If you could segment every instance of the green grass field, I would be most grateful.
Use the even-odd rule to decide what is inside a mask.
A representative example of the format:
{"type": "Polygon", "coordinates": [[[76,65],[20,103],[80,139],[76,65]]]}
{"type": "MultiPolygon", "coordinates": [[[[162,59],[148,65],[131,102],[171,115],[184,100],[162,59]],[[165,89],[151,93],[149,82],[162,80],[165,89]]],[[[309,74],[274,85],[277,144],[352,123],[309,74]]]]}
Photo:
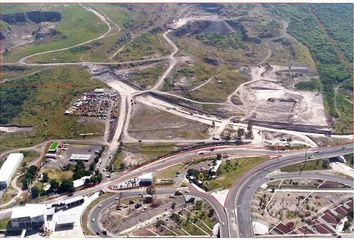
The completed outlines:
{"type": "Polygon", "coordinates": [[[228,71],[216,77],[208,83],[197,90],[193,91],[188,94],[192,99],[200,101],[220,102],[224,102],[231,93],[235,91],[239,85],[247,81],[247,78],[242,75],[241,73],[232,71],[228,71]]]}
{"type": "Polygon", "coordinates": [[[5,219],[0,219],[0,229],[6,229],[7,226],[10,220],[10,218],[3,218],[5,219]]]}
{"type": "Polygon", "coordinates": [[[226,189],[230,188],[232,184],[233,184],[243,175],[248,171],[259,164],[270,159],[268,156],[261,156],[259,157],[241,158],[230,160],[230,166],[228,167],[225,161],[221,164],[219,171],[220,171],[220,175],[216,179],[212,180],[204,181],[205,186],[210,190],[219,189],[226,189]]]}
{"type": "Polygon", "coordinates": [[[280,169],[283,172],[298,172],[302,170],[303,171],[319,170],[323,170],[327,169],[323,166],[323,160],[317,160],[313,161],[310,161],[305,164],[303,163],[291,165],[284,167],[280,169]]]}
{"type": "Polygon", "coordinates": [[[145,33],[135,39],[124,48],[114,59],[118,61],[123,61],[138,60],[143,59],[147,57],[167,56],[170,52],[170,48],[171,48],[168,44],[163,38],[161,34],[156,34],[154,35],[149,33],[145,33]]]}
{"type": "Polygon", "coordinates": [[[123,150],[134,153],[139,155],[141,163],[147,161],[154,160],[161,156],[165,155],[174,151],[175,149],[174,145],[170,144],[124,144],[123,146],[123,150]]]}
{"type": "MultiPolygon", "coordinates": [[[[62,20],[56,24],[57,26],[56,30],[61,33],[62,36],[58,39],[50,43],[32,44],[21,46],[13,49],[4,57],[3,62],[14,62],[28,55],[40,52],[57,49],[74,45],[97,37],[107,31],[108,27],[95,15],[91,12],[87,11],[80,6],[76,4],[62,5],[64,4],[55,4],[53,5],[46,5],[47,10],[59,10],[62,14],[62,20]]],[[[16,12],[21,10],[36,9],[33,5],[29,6],[7,6],[6,4],[2,4],[5,10],[4,12],[16,12]]],[[[22,5],[26,4],[18,4],[22,5]]]]}
{"type": "Polygon", "coordinates": [[[176,172],[180,171],[184,168],[184,164],[178,164],[174,166],[172,166],[170,167],[157,172],[154,174],[154,178],[156,179],[173,180],[176,175],[176,172]]]}
{"type": "Polygon", "coordinates": [[[57,142],[59,141],[53,141],[50,146],[49,149],[49,150],[53,151],[57,149],[59,143],[57,142]]]}
{"type": "Polygon", "coordinates": [[[154,86],[157,81],[162,74],[167,68],[167,64],[158,64],[149,68],[142,70],[129,73],[129,80],[133,82],[143,89],[148,89],[154,86]]]}
{"type": "Polygon", "coordinates": [[[73,172],[69,170],[70,171],[64,171],[52,168],[44,171],[45,172],[48,174],[48,178],[51,180],[57,180],[72,179],[73,173],[73,172]]]}
{"type": "Polygon", "coordinates": [[[80,133],[94,133],[94,136],[99,136],[103,134],[104,128],[104,124],[84,124],[77,122],[78,118],[64,115],[66,108],[70,105],[74,98],[84,92],[92,90],[99,87],[104,87],[104,84],[96,80],[91,80],[89,73],[81,68],[71,67],[61,67],[49,70],[21,79],[9,82],[3,84],[0,92],[2,108],[1,116],[7,116],[7,124],[13,124],[23,126],[33,126],[35,130],[25,133],[1,134],[0,139],[1,143],[0,152],[18,147],[23,147],[30,146],[51,138],[81,138],[80,133]]]}

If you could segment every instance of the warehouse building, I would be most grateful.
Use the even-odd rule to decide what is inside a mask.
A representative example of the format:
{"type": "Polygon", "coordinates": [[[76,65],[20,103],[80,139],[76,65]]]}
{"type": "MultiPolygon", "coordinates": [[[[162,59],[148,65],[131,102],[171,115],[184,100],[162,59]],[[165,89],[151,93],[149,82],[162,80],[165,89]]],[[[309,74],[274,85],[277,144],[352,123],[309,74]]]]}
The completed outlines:
{"type": "Polygon", "coordinates": [[[11,218],[11,227],[15,229],[40,229],[38,228],[44,227],[43,226],[47,219],[47,212],[48,210],[46,204],[28,204],[21,206],[17,206],[12,209],[11,218]]]}
{"type": "Polygon", "coordinates": [[[25,156],[21,153],[11,153],[3,164],[0,170],[0,189],[5,189],[9,184],[13,176],[16,172],[16,170],[22,161],[24,157],[25,156]]]}

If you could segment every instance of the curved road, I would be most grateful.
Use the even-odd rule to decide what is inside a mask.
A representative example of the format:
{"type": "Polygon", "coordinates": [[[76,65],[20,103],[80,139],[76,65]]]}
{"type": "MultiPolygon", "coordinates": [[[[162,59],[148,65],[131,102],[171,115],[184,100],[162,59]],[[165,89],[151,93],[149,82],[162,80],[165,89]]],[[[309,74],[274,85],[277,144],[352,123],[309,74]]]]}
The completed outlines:
{"type": "MultiPolygon", "coordinates": [[[[116,202],[117,202],[116,198],[118,197],[125,198],[123,197],[135,196],[139,194],[143,194],[146,192],[145,189],[137,189],[139,190],[125,191],[120,192],[116,195],[106,199],[97,204],[90,212],[89,217],[89,227],[93,233],[100,233],[105,230],[101,224],[99,220],[101,216],[101,211],[102,211],[116,202]],[[92,218],[96,219],[92,222],[92,218]]],[[[222,205],[210,194],[201,192],[194,187],[193,185],[189,185],[188,188],[190,192],[189,194],[200,198],[207,202],[215,211],[218,219],[220,223],[220,225],[224,226],[227,224],[225,211],[222,205]]],[[[156,194],[174,194],[177,188],[156,188],[156,194]]],[[[228,237],[228,230],[224,231],[219,231],[222,238],[228,237]]],[[[113,236],[108,233],[108,237],[115,237],[113,236]]],[[[220,230],[227,229],[228,228],[224,228],[220,230]]],[[[182,189],[181,187],[177,189],[182,189]]]]}
{"type": "MultiPolygon", "coordinates": [[[[254,237],[252,224],[250,207],[253,196],[259,187],[265,183],[269,182],[269,178],[261,178],[254,181],[249,185],[245,189],[244,187],[239,190],[243,192],[239,198],[236,207],[239,230],[239,237],[251,238],[254,237]]],[[[353,187],[353,181],[349,179],[343,177],[335,176],[337,175],[319,174],[302,172],[301,174],[297,173],[285,173],[272,176],[272,180],[291,179],[313,179],[328,180],[344,184],[353,187]]]]}
{"type": "MultiPolygon", "coordinates": [[[[264,162],[252,169],[240,178],[239,181],[232,185],[232,186],[225,201],[225,206],[228,217],[230,228],[230,237],[253,237],[253,231],[250,222],[250,202],[245,201],[244,197],[248,197],[252,196],[255,190],[266,181],[269,181],[267,174],[273,171],[288,165],[300,163],[305,161],[305,152],[299,152],[301,153],[292,154],[282,157],[277,158],[264,162]],[[248,207],[239,207],[244,204],[248,207]]],[[[307,161],[332,157],[353,153],[353,144],[347,144],[347,145],[324,148],[317,150],[316,154],[314,150],[308,152],[308,157],[307,161]]],[[[298,176],[300,177],[305,176],[305,172],[298,176]]]]}

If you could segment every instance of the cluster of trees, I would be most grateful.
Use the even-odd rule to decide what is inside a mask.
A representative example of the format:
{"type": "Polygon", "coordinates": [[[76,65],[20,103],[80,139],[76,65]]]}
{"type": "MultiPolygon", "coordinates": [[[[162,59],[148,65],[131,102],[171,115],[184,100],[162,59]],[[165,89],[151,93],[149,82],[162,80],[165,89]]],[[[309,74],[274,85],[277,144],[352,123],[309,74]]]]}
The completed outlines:
{"type": "Polygon", "coordinates": [[[311,4],[312,7],[315,11],[317,15],[325,26],[331,36],[336,42],[336,43],[339,48],[343,53],[347,60],[353,62],[353,56],[353,21],[352,22],[353,15],[353,8],[351,4],[311,4]]]}
{"type": "Polygon", "coordinates": [[[321,91],[321,84],[318,80],[314,79],[311,80],[313,81],[307,82],[300,82],[295,84],[295,88],[299,90],[312,91],[321,91]]]}
{"type": "Polygon", "coordinates": [[[92,176],[88,179],[85,180],[84,186],[90,186],[95,185],[101,182],[103,178],[101,173],[97,170],[96,170],[92,176]]]}
{"type": "Polygon", "coordinates": [[[60,183],[56,180],[50,180],[50,188],[46,191],[36,186],[34,186],[31,190],[31,198],[34,199],[41,195],[41,196],[48,195],[55,193],[59,193],[74,192],[73,180],[67,179],[66,180],[62,180],[60,183]]]}
{"type": "MultiPolygon", "coordinates": [[[[102,175],[98,170],[94,171],[95,166],[97,162],[98,162],[102,155],[104,150],[104,145],[101,150],[97,154],[92,165],[91,163],[88,170],[83,163],[79,162],[74,166],[70,165],[70,164],[65,167],[68,169],[72,169],[73,173],[72,179],[65,179],[60,182],[54,179],[50,180],[47,173],[43,173],[42,182],[45,183],[49,181],[51,187],[46,191],[36,186],[31,189],[31,197],[34,199],[41,195],[48,195],[56,193],[60,193],[73,192],[75,191],[73,181],[81,178],[85,176],[92,176],[85,180],[84,186],[86,187],[94,185],[100,183],[103,179],[102,175]]],[[[32,166],[29,168],[30,172],[33,172],[33,168],[32,166]]],[[[36,168],[36,173],[38,170],[36,168]]]]}
{"type": "Polygon", "coordinates": [[[232,164],[231,160],[227,159],[225,163],[225,165],[221,166],[224,171],[227,172],[234,170],[236,170],[239,165],[239,162],[237,160],[233,163],[235,164],[232,164]]]}
{"type": "Polygon", "coordinates": [[[31,165],[26,171],[23,178],[22,183],[22,188],[23,190],[27,190],[29,186],[29,184],[31,184],[36,175],[38,171],[38,167],[34,165],[31,165]]]}
{"type": "Polygon", "coordinates": [[[30,95],[35,91],[35,87],[28,87],[22,86],[17,83],[7,82],[1,85],[3,86],[0,89],[0,104],[1,108],[0,115],[0,124],[7,124],[22,111],[23,105],[30,95]]]}
{"type": "Polygon", "coordinates": [[[27,12],[20,12],[8,14],[4,14],[0,16],[0,19],[10,24],[14,24],[22,22],[28,22],[28,19],[29,20],[35,23],[48,22],[53,22],[60,21],[61,19],[61,13],[57,11],[29,11],[27,12]]]}
{"type": "MultiPolygon", "coordinates": [[[[325,107],[331,117],[338,118],[334,126],[337,132],[352,132],[352,118],[345,117],[349,115],[352,116],[352,106],[347,100],[342,104],[350,107],[346,107],[336,108],[334,91],[335,86],[351,78],[351,73],[341,61],[338,56],[335,50],[327,38],[325,33],[321,28],[307,5],[282,5],[273,7],[274,14],[282,15],[288,18],[291,18],[288,29],[288,32],[306,46],[310,51],[312,56],[316,63],[319,72],[322,92],[325,98],[325,107]],[[341,112],[344,108],[345,112],[341,112]]],[[[348,36],[343,36],[342,42],[348,42],[352,41],[352,33],[348,33],[348,36]]],[[[348,28],[346,21],[335,21],[333,22],[343,25],[346,33],[348,28]]],[[[332,6],[325,11],[329,11],[332,15],[332,6]]],[[[320,16],[325,8],[320,8],[320,16]]],[[[333,14],[340,13],[343,9],[340,11],[334,11],[333,14]]],[[[348,53],[352,55],[352,51],[347,51],[348,53]]],[[[338,15],[334,17],[338,20],[338,15]]],[[[347,83],[352,85],[352,81],[347,83]]]]}
{"type": "Polygon", "coordinates": [[[257,27],[258,37],[263,38],[271,38],[279,35],[280,33],[280,24],[277,22],[273,20],[268,22],[267,22],[264,24],[257,25],[257,27]]]}

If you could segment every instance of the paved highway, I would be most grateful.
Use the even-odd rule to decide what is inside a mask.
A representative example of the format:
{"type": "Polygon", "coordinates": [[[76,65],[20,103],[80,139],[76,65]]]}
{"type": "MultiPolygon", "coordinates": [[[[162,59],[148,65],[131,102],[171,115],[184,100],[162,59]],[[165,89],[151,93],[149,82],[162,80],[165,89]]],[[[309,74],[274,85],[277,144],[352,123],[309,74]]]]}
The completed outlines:
{"type": "MultiPolygon", "coordinates": [[[[305,152],[301,152],[299,153],[293,154],[266,161],[252,169],[240,178],[231,188],[225,202],[225,208],[228,216],[229,226],[229,233],[230,237],[253,237],[253,232],[250,215],[250,200],[258,187],[269,180],[267,174],[277,169],[293,164],[304,162],[305,158],[305,152]]],[[[308,157],[307,161],[332,157],[353,153],[353,144],[347,144],[347,145],[324,148],[316,150],[308,151],[308,157]]],[[[341,178],[334,176],[328,176],[327,178],[335,177],[335,181],[342,181],[341,178]]],[[[307,176],[303,171],[302,176],[297,173],[299,178],[307,176]]],[[[312,172],[310,176],[315,176],[312,172]]],[[[281,174],[280,177],[284,177],[281,174]]]]}
{"type": "Polygon", "coordinates": [[[188,187],[190,191],[190,194],[200,198],[209,203],[210,206],[214,209],[219,221],[220,225],[220,237],[223,238],[229,238],[229,232],[228,230],[229,228],[227,216],[224,208],[216,198],[209,193],[200,191],[193,185],[188,183],[188,187]]]}
{"type": "MultiPolygon", "coordinates": [[[[100,234],[100,236],[104,236],[101,234],[104,229],[99,220],[101,216],[101,212],[108,207],[117,202],[116,198],[118,197],[125,198],[123,197],[135,196],[139,194],[144,194],[146,193],[145,189],[136,189],[138,190],[127,191],[123,191],[113,196],[106,199],[99,203],[90,211],[89,218],[89,227],[93,233],[100,233],[100,234]],[[92,222],[92,218],[96,219],[92,222]]],[[[188,188],[190,192],[188,194],[198,197],[202,199],[208,203],[215,211],[220,224],[225,227],[220,229],[222,230],[220,233],[221,237],[224,238],[228,237],[228,228],[224,226],[227,222],[226,214],[223,207],[213,196],[207,193],[198,191],[193,185],[189,184],[188,188]]],[[[177,189],[181,190],[185,188],[156,188],[156,194],[174,194],[177,189]]],[[[110,235],[107,230],[107,236],[115,237],[110,235]]]]}

